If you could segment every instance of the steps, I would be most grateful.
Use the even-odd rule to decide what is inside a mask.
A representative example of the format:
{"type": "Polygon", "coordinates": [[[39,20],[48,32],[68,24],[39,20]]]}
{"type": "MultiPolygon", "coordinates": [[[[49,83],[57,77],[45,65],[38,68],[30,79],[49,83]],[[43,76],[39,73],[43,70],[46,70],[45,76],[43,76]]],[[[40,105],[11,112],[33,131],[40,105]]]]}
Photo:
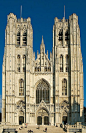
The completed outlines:
{"type": "Polygon", "coordinates": [[[53,126],[44,126],[40,126],[40,129],[37,129],[38,126],[31,126],[33,125],[29,126],[26,128],[24,128],[20,130],[18,130],[18,133],[28,133],[28,130],[32,130],[33,132],[34,133],[46,133],[42,130],[46,130],[44,129],[47,127],[47,133],[65,133],[62,128],[53,126]]]}

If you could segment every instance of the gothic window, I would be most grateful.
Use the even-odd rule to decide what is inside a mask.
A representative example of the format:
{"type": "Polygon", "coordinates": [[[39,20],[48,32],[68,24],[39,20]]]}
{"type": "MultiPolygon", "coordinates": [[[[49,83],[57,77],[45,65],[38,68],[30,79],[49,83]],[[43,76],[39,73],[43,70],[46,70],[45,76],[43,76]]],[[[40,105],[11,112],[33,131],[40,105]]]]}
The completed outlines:
{"type": "Polygon", "coordinates": [[[20,46],[20,31],[18,31],[17,36],[17,46],[20,46]]]}
{"type": "Polygon", "coordinates": [[[60,55],[60,72],[63,72],[63,55],[60,55]]]}
{"type": "Polygon", "coordinates": [[[65,95],[63,96],[67,95],[67,81],[68,80],[64,79],[62,81],[62,95],[65,95]]]}
{"type": "Polygon", "coordinates": [[[23,46],[26,46],[27,44],[27,32],[26,30],[23,34],[23,46]]]}
{"type": "Polygon", "coordinates": [[[67,54],[66,56],[66,72],[69,72],[69,65],[68,64],[69,60],[69,56],[67,54]]]}
{"type": "Polygon", "coordinates": [[[27,56],[23,55],[23,71],[24,73],[26,68],[25,67],[26,60],[26,57],[27,56]]]}
{"type": "Polygon", "coordinates": [[[64,30],[60,29],[59,34],[59,41],[62,41],[63,35],[63,31],[64,30]]]}
{"type": "Polygon", "coordinates": [[[20,72],[20,55],[18,55],[17,58],[17,71],[20,72]]]}
{"type": "Polygon", "coordinates": [[[68,31],[66,31],[65,34],[65,40],[69,40],[68,37],[69,33],[68,35],[68,31]]]}
{"type": "Polygon", "coordinates": [[[39,66],[38,68],[36,65],[35,70],[35,72],[40,72],[41,71],[41,67],[39,66]]]}
{"type": "Polygon", "coordinates": [[[46,72],[47,71],[47,67],[45,65],[44,71],[46,72]]]}
{"type": "Polygon", "coordinates": [[[37,67],[35,67],[35,72],[37,72],[37,67]]]}
{"type": "Polygon", "coordinates": [[[51,71],[51,67],[49,65],[48,69],[49,73],[51,71]]]}
{"type": "Polygon", "coordinates": [[[19,96],[24,96],[24,83],[23,79],[20,79],[19,82],[19,96]]]}
{"type": "Polygon", "coordinates": [[[38,85],[37,84],[36,95],[36,102],[37,104],[41,102],[41,100],[43,100],[47,103],[51,102],[49,100],[49,93],[50,93],[49,89],[49,85],[46,83],[48,82],[46,82],[42,79],[38,85]]]}

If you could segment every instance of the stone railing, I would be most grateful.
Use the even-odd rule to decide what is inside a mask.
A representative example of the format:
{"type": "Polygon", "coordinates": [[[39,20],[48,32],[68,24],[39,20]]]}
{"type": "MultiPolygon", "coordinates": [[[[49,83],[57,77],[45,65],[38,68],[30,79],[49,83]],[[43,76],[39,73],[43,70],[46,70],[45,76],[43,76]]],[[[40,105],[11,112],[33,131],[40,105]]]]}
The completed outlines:
{"type": "Polygon", "coordinates": [[[74,125],[67,125],[67,133],[72,133],[77,132],[86,133],[86,127],[85,123],[78,122],[74,125]]]}

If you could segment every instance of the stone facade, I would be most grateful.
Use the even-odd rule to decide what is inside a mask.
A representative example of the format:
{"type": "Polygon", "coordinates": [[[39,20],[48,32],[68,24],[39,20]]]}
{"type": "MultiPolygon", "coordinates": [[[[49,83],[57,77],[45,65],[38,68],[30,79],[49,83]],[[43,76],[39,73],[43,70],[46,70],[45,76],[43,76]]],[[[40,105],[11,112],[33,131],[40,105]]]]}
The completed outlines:
{"type": "Polygon", "coordinates": [[[29,123],[30,124],[40,124],[45,125],[49,124],[53,125],[60,124],[63,122],[73,124],[79,121],[83,121],[83,100],[84,102],[83,93],[83,66],[81,50],[80,41],[80,31],[78,23],[78,17],[75,13],[71,15],[67,21],[64,17],[61,21],[56,16],[53,28],[53,44],[52,53],[50,53],[50,60],[48,57],[48,50],[45,54],[45,46],[43,38],[40,46],[40,55],[37,51],[37,59],[35,59],[35,54],[33,51],[33,31],[30,18],[24,19],[23,18],[19,19],[11,12],[8,16],[6,29],[5,32],[5,49],[3,59],[2,85],[2,122],[9,122],[13,124],[29,123]]]}

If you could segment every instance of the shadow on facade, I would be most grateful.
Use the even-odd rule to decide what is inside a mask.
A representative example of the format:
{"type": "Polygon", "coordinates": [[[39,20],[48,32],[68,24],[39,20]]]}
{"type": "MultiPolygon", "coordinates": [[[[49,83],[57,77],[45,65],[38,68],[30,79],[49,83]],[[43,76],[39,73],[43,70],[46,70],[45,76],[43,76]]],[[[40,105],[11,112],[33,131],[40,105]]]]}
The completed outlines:
{"type": "Polygon", "coordinates": [[[2,113],[0,111],[0,122],[2,122],[2,113]]]}

